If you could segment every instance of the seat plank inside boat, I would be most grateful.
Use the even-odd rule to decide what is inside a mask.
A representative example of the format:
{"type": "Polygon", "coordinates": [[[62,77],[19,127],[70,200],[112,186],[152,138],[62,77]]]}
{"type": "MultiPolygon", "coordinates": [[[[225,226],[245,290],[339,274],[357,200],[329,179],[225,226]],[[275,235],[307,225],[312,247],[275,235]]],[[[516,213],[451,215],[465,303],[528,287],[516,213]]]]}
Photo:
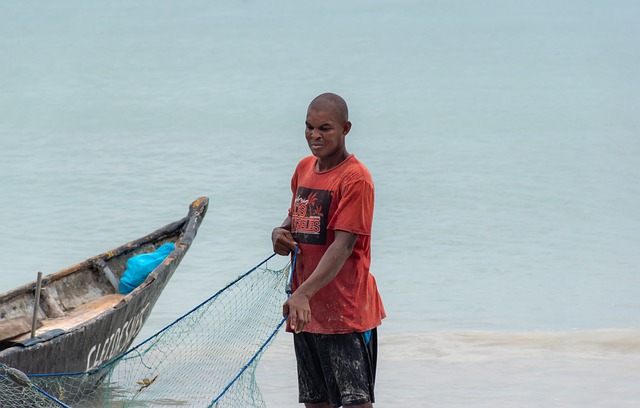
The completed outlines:
{"type": "MultiPolygon", "coordinates": [[[[65,316],[54,318],[44,319],[41,321],[42,325],[36,332],[36,336],[48,331],[55,329],[61,329],[68,331],[79,325],[80,325],[117,305],[125,295],[117,294],[108,294],[81,305],[67,312],[65,316]]],[[[15,338],[14,341],[21,341],[28,338],[29,334],[15,338]]]]}
{"type": "MultiPolygon", "coordinates": [[[[31,333],[32,320],[29,316],[25,316],[18,317],[4,320],[0,320],[0,341],[10,339],[17,336],[27,333],[31,333]]],[[[41,327],[42,323],[38,319],[37,323],[37,327],[41,327]]]]}

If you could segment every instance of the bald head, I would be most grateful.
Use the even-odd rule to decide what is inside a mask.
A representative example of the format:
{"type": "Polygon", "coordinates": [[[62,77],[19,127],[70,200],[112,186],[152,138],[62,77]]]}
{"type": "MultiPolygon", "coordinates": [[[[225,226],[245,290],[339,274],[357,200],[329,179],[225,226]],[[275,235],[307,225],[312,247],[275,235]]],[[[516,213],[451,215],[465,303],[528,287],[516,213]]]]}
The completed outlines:
{"type": "Polygon", "coordinates": [[[331,112],[336,115],[336,119],[343,123],[348,121],[348,108],[344,99],[338,95],[333,93],[324,93],[313,99],[308,108],[308,110],[331,112]]]}

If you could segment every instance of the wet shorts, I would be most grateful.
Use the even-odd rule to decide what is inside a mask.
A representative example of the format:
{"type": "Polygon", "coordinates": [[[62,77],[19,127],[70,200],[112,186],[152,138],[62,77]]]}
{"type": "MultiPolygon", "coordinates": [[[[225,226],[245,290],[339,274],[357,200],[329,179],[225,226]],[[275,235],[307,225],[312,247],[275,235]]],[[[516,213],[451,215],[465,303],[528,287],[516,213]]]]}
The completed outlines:
{"type": "Polygon", "coordinates": [[[336,334],[318,334],[302,332],[294,335],[294,345],[297,359],[299,396],[299,403],[328,403],[336,407],[344,405],[356,405],[374,401],[374,388],[377,357],[377,331],[374,329],[366,333],[336,334]]]}

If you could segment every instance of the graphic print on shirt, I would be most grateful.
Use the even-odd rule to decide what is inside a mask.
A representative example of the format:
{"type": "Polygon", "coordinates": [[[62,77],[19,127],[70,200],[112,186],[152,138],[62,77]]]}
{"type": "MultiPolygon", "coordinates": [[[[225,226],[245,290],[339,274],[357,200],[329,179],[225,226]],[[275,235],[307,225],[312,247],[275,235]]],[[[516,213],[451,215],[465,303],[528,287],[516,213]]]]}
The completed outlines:
{"type": "Polygon", "coordinates": [[[298,187],[297,189],[292,211],[292,232],[296,241],[301,243],[321,245],[326,245],[326,232],[328,220],[328,215],[332,198],[331,191],[311,189],[306,187],[298,187]]]}

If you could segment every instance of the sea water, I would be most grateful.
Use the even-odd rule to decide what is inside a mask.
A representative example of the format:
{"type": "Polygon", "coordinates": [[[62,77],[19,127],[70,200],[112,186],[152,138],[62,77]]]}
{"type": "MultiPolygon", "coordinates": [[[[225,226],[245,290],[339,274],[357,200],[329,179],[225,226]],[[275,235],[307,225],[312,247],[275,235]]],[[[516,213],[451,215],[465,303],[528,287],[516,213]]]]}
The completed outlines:
{"type": "MultiPolygon", "coordinates": [[[[200,195],[210,196],[210,209],[193,245],[158,302],[140,337],[150,336],[270,254],[270,230],[284,219],[290,198],[289,179],[298,160],[309,153],[303,137],[305,106],[319,92],[339,92],[350,105],[353,128],[347,139],[347,148],[369,167],[376,185],[372,267],[389,315],[380,328],[380,353],[375,406],[474,407],[637,407],[640,402],[640,250],[640,167],[639,108],[640,96],[640,7],[637,2],[375,1],[246,1],[124,1],[0,3],[0,215],[3,223],[0,293],[35,279],[37,271],[51,273],[143,235],[186,214],[188,204],[200,195]]],[[[282,332],[262,360],[257,377],[269,407],[296,407],[296,376],[290,336],[282,332]]]]}

